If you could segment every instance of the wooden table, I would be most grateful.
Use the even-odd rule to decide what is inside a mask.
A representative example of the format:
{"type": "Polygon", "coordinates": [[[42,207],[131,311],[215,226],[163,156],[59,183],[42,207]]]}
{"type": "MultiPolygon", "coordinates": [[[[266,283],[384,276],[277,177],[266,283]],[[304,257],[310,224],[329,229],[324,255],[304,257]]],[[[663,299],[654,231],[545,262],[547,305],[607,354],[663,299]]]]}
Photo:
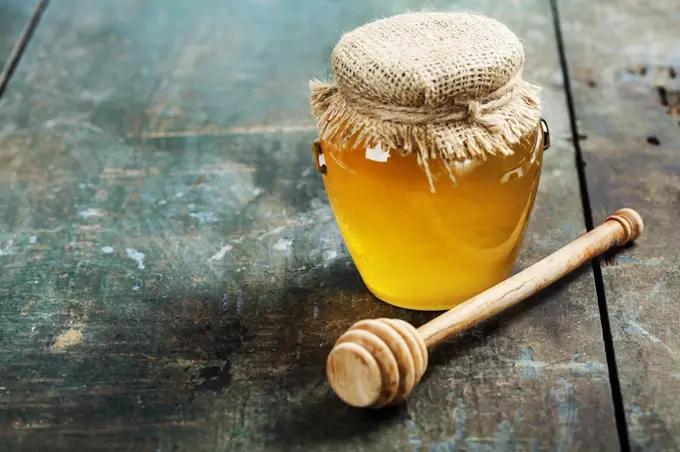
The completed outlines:
{"type": "Polygon", "coordinates": [[[6,67],[0,89],[0,450],[276,450],[589,451],[593,450],[680,450],[680,230],[675,223],[680,219],[680,49],[675,29],[680,20],[676,1],[586,0],[477,0],[340,0],[175,0],[59,0],[47,5],[36,0],[5,0],[0,3],[0,59],[6,67]],[[310,154],[316,128],[309,111],[307,80],[329,73],[329,54],[341,33],[380,16],[426,7],[439,10],[477,10],[502,20],[522,38],[528,54],[526,77],[543,86],[544,115],[551,127],[553,145],[546,155],[538,198],[518,265],[523,268],[574,239],[618,207],[640,210],[648,227],[637,245],[581,269],[545,292],[435,351],[426,379],[401,407],[374,412],[351,409],[336,399],[325,381],[325,358],[335,339],[351,324],[365,317],[390,316],[421,324],[436,314],[407,312],[376,301],[364,287],[342,241],[310,154]]]}

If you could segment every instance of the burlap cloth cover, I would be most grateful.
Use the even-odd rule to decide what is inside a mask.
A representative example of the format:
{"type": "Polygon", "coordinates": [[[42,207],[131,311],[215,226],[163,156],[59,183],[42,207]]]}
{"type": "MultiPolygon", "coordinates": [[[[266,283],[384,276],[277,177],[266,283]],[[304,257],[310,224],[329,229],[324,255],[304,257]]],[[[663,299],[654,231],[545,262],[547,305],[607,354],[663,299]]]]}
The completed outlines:
{"type": "Polygon", "coordinates": [[[498,21],[477,14],[434,12],[413,12],[377,20],[344,34],[332,52],[332,68],[337,81],[328,83],[315,80],[310,82],[312,111],[317,120],[320,138],[342,144],[353,138],[356,145],[380,146],[404,154],[417,153],[429,176],[428,159],[441,158],[449,169],[450,162],[468,159],[484,159],[491,155],[511,155],[513,144],[526,134],[535,130],[540,120],[539,88],[521,79],[525,58],[523,46],[515,34],[498,21]]]}

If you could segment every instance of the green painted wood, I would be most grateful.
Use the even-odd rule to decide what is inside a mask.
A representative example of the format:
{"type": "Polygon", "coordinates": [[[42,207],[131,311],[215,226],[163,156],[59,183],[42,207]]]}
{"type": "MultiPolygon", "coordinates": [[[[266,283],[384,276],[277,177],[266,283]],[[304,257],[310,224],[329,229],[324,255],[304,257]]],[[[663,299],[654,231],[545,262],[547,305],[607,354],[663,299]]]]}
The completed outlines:
{"type": "MultiPolygon", "coordinates": [[[[434,315],[393,309],[368,295],[347,253],[311,158],[311,141],[316,137],[307,99],[307,79],[328,73],[329,53],[342,32],[380,16],[422,7],[426,2],[334,1],[87,1],[63,0],[49,7],[6,93],[0,121],[10,127],[0,137],[0,300],[0,445],[24,450],[193,450],[610,450],[617,441],[591,268],[585,267],[536,298],[436,350],[428,375],[403,406],[372,413],[350,409],[335,398],[325,382],[324,362],[335,339],[357,319],[389,315],[420,325],[434,315]]],[[[504,3],[427,1],[436,9],[479,9],[504,21],[521,35],[529,55],[527,76],[542,85],[555,145],[547,152],[540,192],[518,266],[525,267],[576,238],[584,229],[563,92],[552,80],[559,69],[548,3],[537,0],[504,3]]]]}
{"type": "Polygon", "coordinates": [[[675,24],[680,20],[676,1],[660,1],[644,5],[632,0],[618,1],[608,0],[590,4],[584,1],[562,1],[560,6],[579,122],[579,131],[584,137],[580,142],[586,163],[585,167],[595,221],[601,221],[609,210],[625,205],[639,210],[646,224],[646,231],[637,244],[618,257],[604,262],[603,274],[632,450],[668,451],[680,449],[680,337],[680,281],[678,277],[680,246],[678,198],[680,161],[680,54],[675,24]]]}
{"type": "Polygon", "coordinates": [[[4,0],[0,5],[0,73],[3,67],[5,65],[10,54],[36,7],[38,0],[4,0]]]}

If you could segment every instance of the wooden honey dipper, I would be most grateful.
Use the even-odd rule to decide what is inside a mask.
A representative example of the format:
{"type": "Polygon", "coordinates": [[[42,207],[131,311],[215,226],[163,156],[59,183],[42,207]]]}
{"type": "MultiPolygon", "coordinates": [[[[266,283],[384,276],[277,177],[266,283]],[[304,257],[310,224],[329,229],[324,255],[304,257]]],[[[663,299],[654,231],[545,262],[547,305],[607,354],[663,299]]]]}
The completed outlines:
{"type": "Polygon", "coordinates": [[[632,209],[624,208],[608,217],[604,223],[530,267],[442,314],[417,329],[407,322],[396,319],[379,319],[363,320],[356,323],[337,340],[327,359],[327,377],[334,392],[345,402],[351,406],[377,408],[401,403],[420,380],[426,370],[428,362],[428,349],[432,349],[449,338],[529,297],[612,247],[621,246],[637,239],[643,231],[643,221],[639,214],[632,209]]]}

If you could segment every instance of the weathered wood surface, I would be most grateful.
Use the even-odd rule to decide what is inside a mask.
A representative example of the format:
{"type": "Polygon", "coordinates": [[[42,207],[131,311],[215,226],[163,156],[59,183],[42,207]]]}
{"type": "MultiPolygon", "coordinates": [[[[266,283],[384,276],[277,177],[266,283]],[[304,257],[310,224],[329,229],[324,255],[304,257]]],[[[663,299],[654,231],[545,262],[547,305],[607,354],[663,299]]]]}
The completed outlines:
{"type": "Polygon", "coordinates": [[[680,230],[677,225],[680,217],[680,51],[677,27],[680,17],[677,1],[638,2],[633,0],[612,0],[593,2],[565,0],[560,5],[567,54],[572,76],[579,129],[594,219],[599,222],[610,208],[620,205],[628,205],[640,211],[646,221],[646,232],[637,245],[602,267],[630,440],[633,450],[680,450],[680,444],[680,230]]]}
{"type": "Polygon", "coordinates": [[[34,11],[39,0],[3,0],[0,3],[0,75],[3,69],[11,52],[34,11]]]}
{"type": "Polygon", "coordinates": [[[100,450],[613,450],[617,442],[595,290],[588,266],[525,304],[437,350],[425,378],[403,407],[367,413],[346,407],[332,395],[324,379],[324,360],[334,341],[347,327],[361,318],[383,316],[403,318],[419,326],[433,315],[395,310],[368,295],[343,245],[311,158],[311,141],[315,136],[307,99],[307,80],[328,71],[328,57],[341,32],[380,16],[422,7],[481,10],[506,22],[522,37],[529,55],[527,77],[545,86],[546,115],[553,134],[553,146],[546,155],[542,183],[519,265],[526,266],[576,238],[584,228],[562,87],[553,83],[559,71],[549,6],[541,0],[462,2],[294,1],[172,2],[61,0],[50,5],[5,94],[0,119],[7,131],[0,135],[0,300],[0,449],[100,450]]]}

